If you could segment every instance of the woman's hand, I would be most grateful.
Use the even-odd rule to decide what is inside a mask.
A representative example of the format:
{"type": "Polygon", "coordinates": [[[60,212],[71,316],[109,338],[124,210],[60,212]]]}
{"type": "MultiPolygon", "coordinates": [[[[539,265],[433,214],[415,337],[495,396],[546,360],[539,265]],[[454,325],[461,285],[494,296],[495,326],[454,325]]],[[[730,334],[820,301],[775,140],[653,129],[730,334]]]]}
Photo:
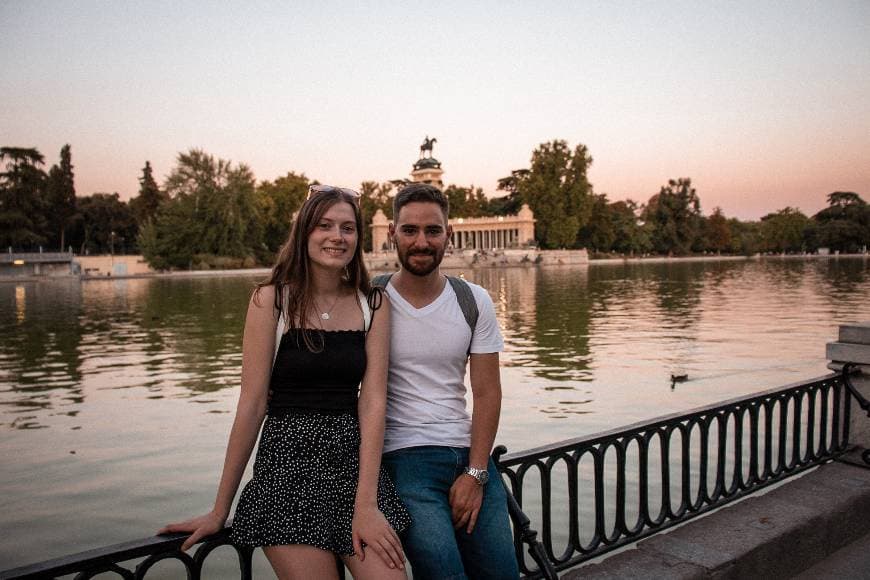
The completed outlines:
{"type": "Polygon", "coordinates": [[[352,522],[352,538],[354,551],[362,562],[365,558],[364,545],[369,549],[374,550],[383,561],[391,568],[404,569],[404,555],[400,539],[382,513],[374,506],[368,507],[356,507],[352,522]]]}
{"type": "Polygon", "coordinates": [[[189,549],[203,538],[214,534],[222,530],[227,519],[218,515],[213,512],[208,513],[182,522],[172,523],[164,527],[158,531],[158,535],[162,534],[182,532],[191,532],[191,534],[180,547],[182,551],[189,549]]]}

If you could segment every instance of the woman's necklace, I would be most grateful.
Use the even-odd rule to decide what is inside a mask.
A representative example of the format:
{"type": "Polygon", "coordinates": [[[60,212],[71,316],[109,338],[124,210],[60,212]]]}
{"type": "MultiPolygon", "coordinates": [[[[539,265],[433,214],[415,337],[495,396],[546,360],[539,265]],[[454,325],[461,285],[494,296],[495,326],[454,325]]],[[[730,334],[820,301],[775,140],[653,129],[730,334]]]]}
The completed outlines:
{"type": "MultiPolygon", "coordinates": [[[[333,311],[339,299],[340,295],[337,295],[331,307],[327,310],[321,311],[319,315],[322,320],[326,321],[330,319],[331,312],[333,311]]],[[[314,300],[315,306],[319,311],[320,309],[316,300],[314,300]]]]}

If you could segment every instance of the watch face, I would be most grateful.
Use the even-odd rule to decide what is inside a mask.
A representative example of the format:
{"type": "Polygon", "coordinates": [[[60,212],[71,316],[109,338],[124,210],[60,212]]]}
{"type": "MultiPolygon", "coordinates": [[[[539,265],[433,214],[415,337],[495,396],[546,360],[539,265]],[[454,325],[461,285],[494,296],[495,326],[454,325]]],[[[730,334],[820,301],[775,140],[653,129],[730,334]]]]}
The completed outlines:
{"type": "Polygon", "coordinates": [[[471,467],[467,467],[465,470],[466,473],[476,479],[479,485],[483,485],[487,483],[489,479],[488,471],[471,467]]]}

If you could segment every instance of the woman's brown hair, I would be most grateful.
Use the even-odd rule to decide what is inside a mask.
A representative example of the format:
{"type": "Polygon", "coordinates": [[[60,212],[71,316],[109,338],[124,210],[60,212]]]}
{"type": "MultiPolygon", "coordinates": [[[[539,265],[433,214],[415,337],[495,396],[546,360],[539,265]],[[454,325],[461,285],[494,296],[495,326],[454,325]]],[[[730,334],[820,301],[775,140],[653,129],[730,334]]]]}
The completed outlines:
{"type": "Polygon", "coordinates": [[[254,298],[264,286],[275,286],[275,306],[279,319],[284,312],[291,328],[300,328],[307,348],[315,352],[322,350],[322,340],[315,342],[311,328],[307,328],[306,321],[309,314],[315,311],[311,287],[310,266],[308,251],[308,237],[330,207],[337,203],[346,202],[353,208],[357,232],[357,243],[352,259],[345,269],[344,281],[347,285],[368,295],[370,288],[369,276],[362,255],[364,228],[358,199],[338,188],[331,188],[311,193],[300,209],[292,225],[288,239],[280,250],[275,264],[268,279],[258,284],[254,298]]]}

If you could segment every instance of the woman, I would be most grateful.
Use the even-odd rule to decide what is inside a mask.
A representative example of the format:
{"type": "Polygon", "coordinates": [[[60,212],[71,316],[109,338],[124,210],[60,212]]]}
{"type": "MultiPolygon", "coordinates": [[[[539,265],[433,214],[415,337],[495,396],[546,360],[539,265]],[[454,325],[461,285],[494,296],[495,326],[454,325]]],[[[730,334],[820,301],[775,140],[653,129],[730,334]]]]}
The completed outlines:
{"type": "Polygon", "coordinates": [[[223,528],[259,431],[265,419],[252,478],[241,494],[234,518],[232,536],[235,543],[262,547],[279,578],[336,578],[335,553],[341,556],[355,578],[405,578],[403,550],[396,532],[407,527],[411,520],[380,464],[383,439],[390,322],[389,307],[380,307],[384,295],[370,289],[361,249],[362,221],[356,191],[317,184],[312,186],[267,282],[258,285],[249,304],[244,331],[241,392],[214,507],[208,514],[164,527],[159,533],[192,532],[182,550],[223,528]]]}

